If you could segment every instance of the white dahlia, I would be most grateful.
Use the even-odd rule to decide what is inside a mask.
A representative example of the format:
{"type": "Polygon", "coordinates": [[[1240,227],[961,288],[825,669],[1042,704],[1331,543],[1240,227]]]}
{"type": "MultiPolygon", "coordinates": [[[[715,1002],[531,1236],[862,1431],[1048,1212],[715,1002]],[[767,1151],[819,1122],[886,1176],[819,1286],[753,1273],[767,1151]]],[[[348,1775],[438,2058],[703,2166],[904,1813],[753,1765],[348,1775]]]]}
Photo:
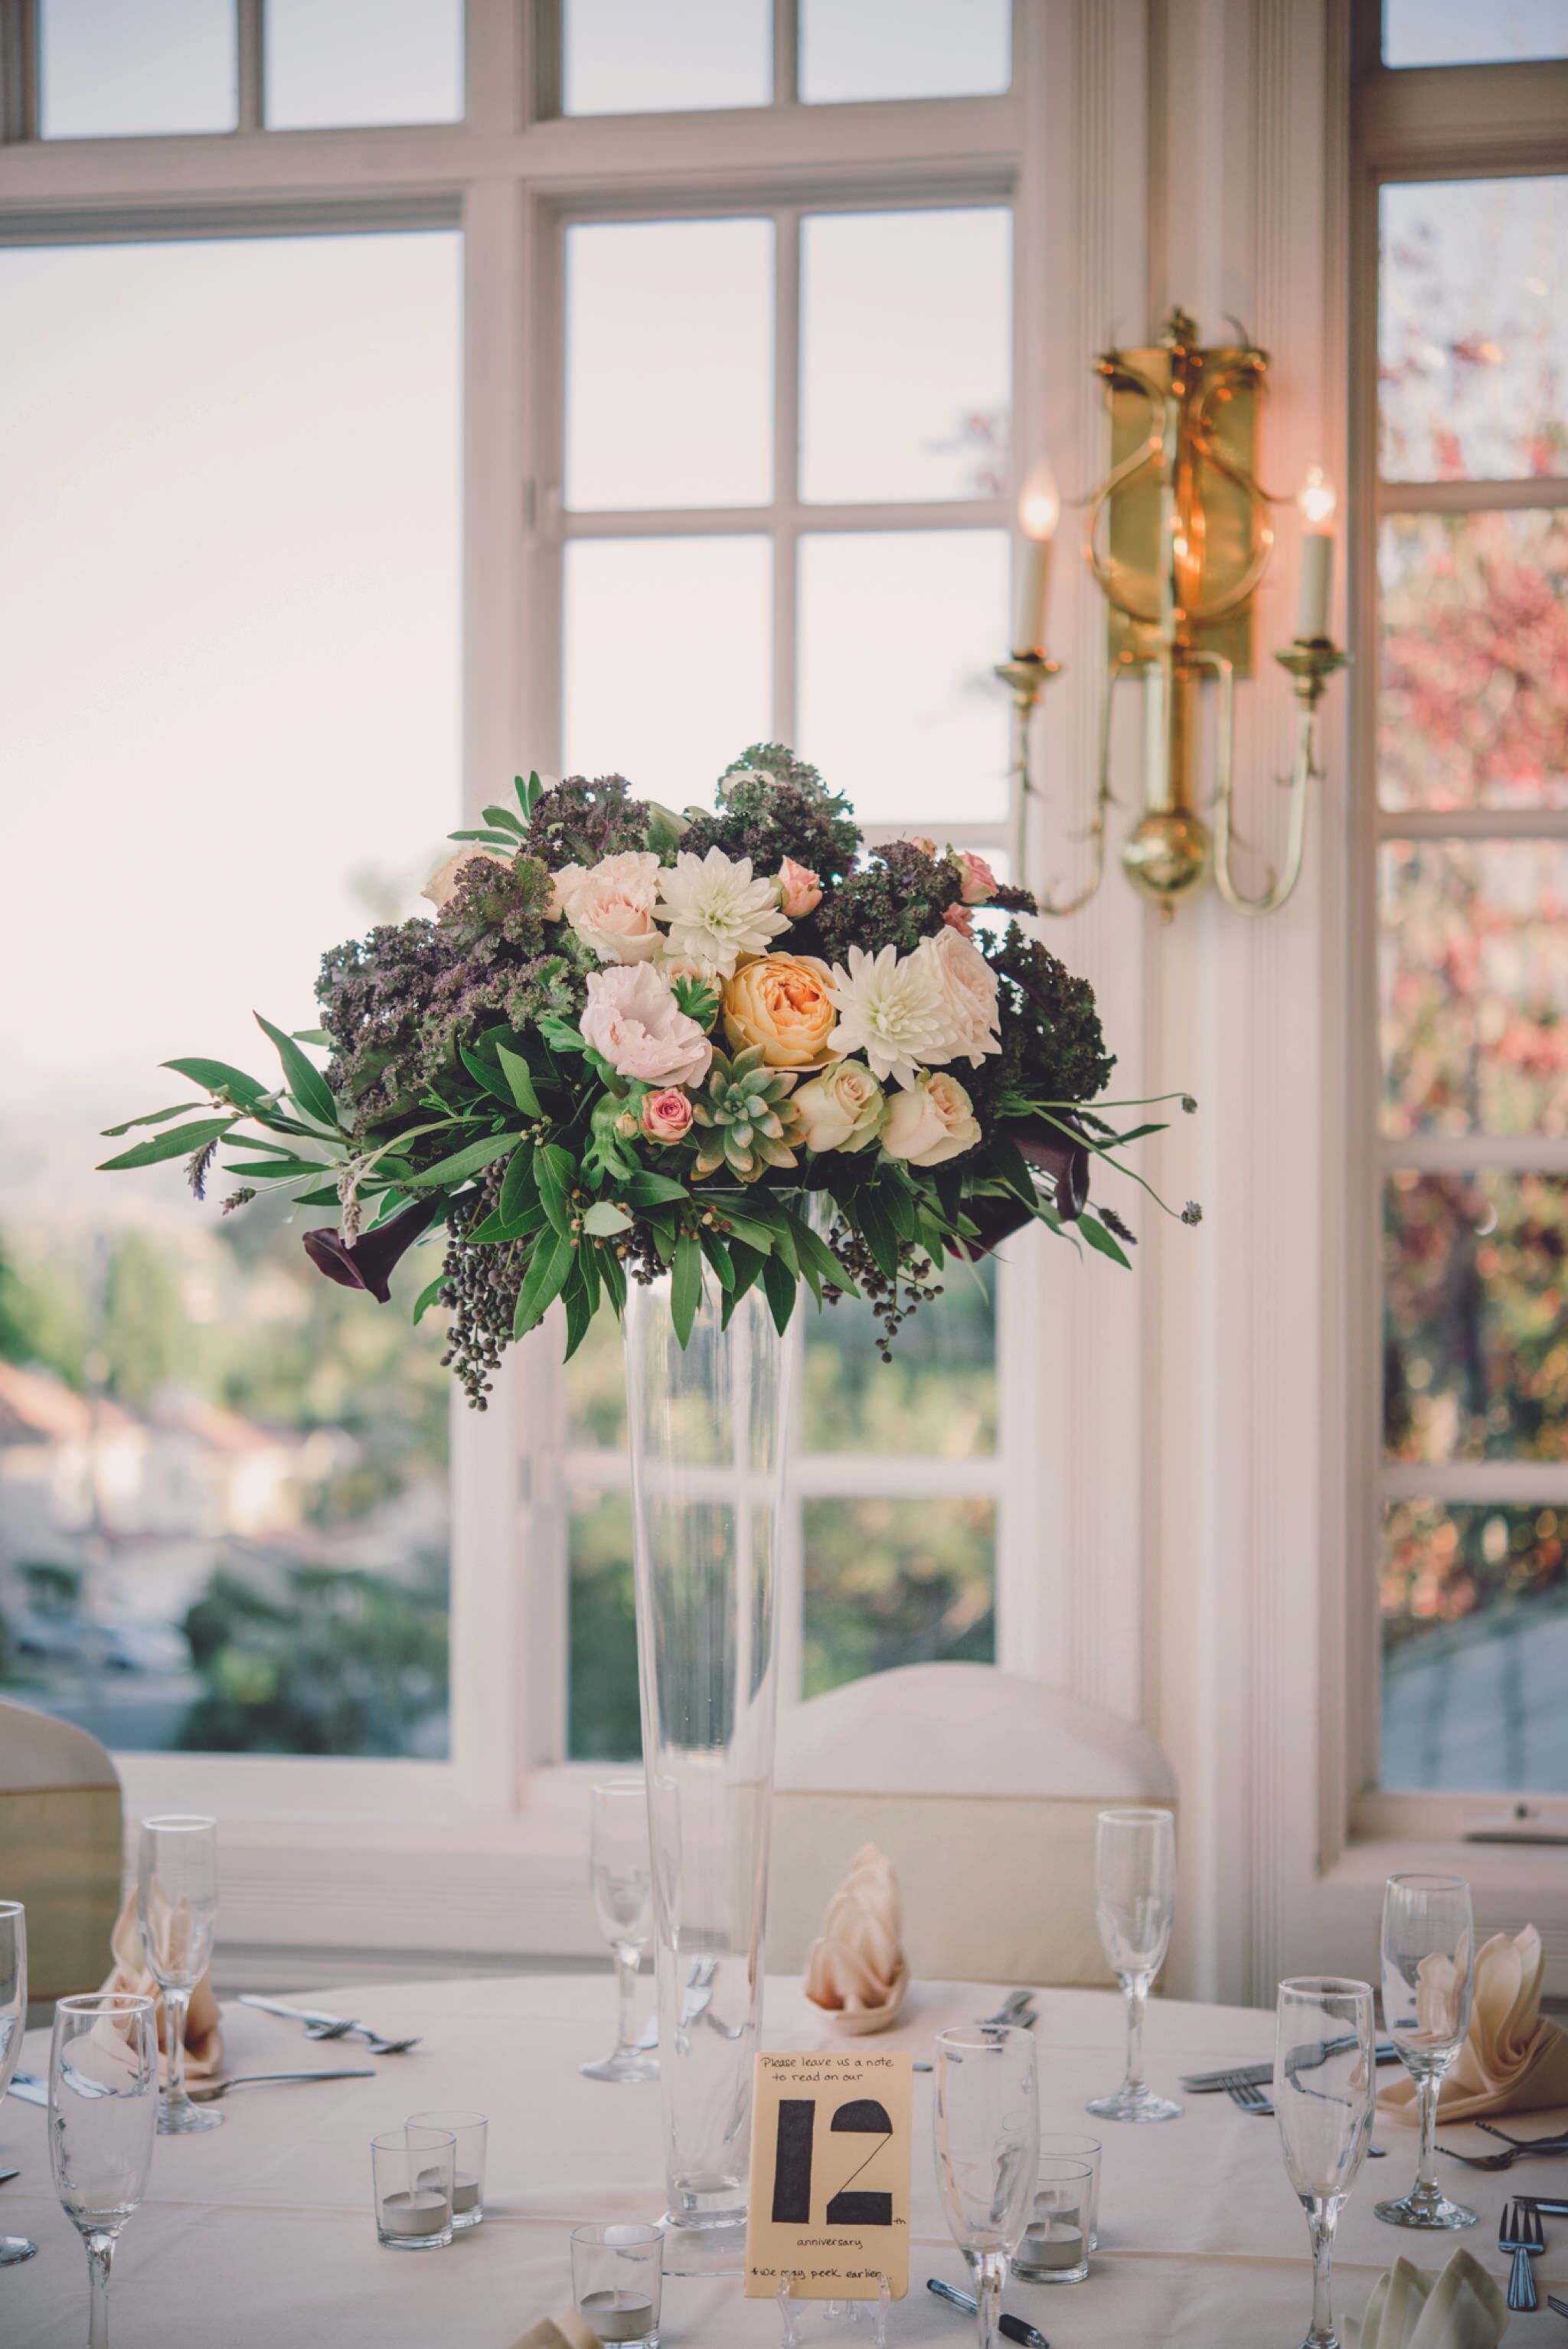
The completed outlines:
{"type": "Polygon", "coordinates": [[[945,1061],[953,1055],[953,1025],[938,968],[918,952],[903,957],[892,943],[872,956],[855,945],[848,948],[848,968],[835,966],[833,975],[838,1021],[833,1045],[842,1056],[861,1050],[876,1076],[885,1083],[890,1078],[905,1087],[913,1085],[920,1068],[945,1061]]]}
{"type": "Polygon", "coordinates": [[[662,894],[655,917],[668,927],[670,955],[703,957],[724,978],[733,977],[739,956],[765,954],[772,938],[790,926],[779,907],[778,886],[774,880],[753,879],[750,859],[732,860],[715,846],[701,859],[687,852],[677,854],[674,867],[662,874],[662,894]]]}

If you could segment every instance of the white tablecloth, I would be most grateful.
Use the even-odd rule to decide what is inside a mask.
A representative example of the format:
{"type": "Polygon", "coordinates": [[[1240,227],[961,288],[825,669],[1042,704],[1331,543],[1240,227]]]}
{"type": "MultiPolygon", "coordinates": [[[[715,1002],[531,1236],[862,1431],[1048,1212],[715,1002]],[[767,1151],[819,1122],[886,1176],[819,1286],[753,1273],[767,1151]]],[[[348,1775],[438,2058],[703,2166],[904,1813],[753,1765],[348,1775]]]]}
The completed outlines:
{"type": "MultiPolygon", "coordinates": [[[[582,2080],[576,2064],[609,2046],[614,1998],[608,1973],[344,1990],[303,2000],[367,2017],[384,2031],[424,2034],[418,2051],[377,2062],[375,2078],[319,2087],[242,2089],[225,2103],[225,2127],[199,2138],[158,2140],[149,2199],[126,2228],[116,2256],[110,2326],[117,2349],[507,2349],[533,2318],[570,2302],[568,2226],[588,2217],[658,2215],[662,2206],[656,2086],[617,2087],[582,2080]],[[416,2108],[476,2106],[491,2116],[486,2224],[444,2251],[412,2256],[378,2248],[371,2217],[369,2138],[416,2108]]],[[[1117,2084],[1123,2048],[1119,2001],[1110,1992],[1047,1992],[1038,2000],[1044,2127],[1093,2130],[1104,2139],[1100,2251],[1082,2286],[1010,2288],[1006,2305],[1032,2317],[1061,2349],[1146,2349],[1170,2343],[1221,2349],[1292,2349],[1305,2331],[1310,2297],[1304,2218],[1284,2174],[1274,2124],[1239,2113],[1224,2096],[1189,2097],[1181,2121],[1148,2128],[1087,2122],[1084,2100],[1117,2084]]],[[[23,2177],[0,2191],[0,2230],[33,2234],[39,2256],[0,2274],[0,2344],[6,2349],[78,2349],[88,2329],[86,2257],[50,2189],[44,2111],[9,2097],[0,2101],[0,2168],[20,2162],[23,2177]]],[[[1373,2200],[1408,2187],[1414,2171],[1414,2130],[1379,2119],[1374,2136],[1389,2158],[1365,2165],[1339,2232],[1336,2308],[1358,2317],[1376,2275],[1400,2251],[1433,2269],[1463,2240],[1501,2276],[1495,2233],[1508,2179],[1440,2163],[1443,2184],[1481,2211],[1482,2225],[1456,2239],[1414,2236],[1375,2221],[1373,2200]]],[[[889,2323],[893,2343],[973,2343],[973,2324],[924,2290],[926,2275],[965,2280],[936,2200],[929,2148],[931,2080],[917,2075],[912,2290],[889,2323]]],[[[1155,2001],[1145,2036],[1150,2080],[1173,2090],[1178,2073],[1270,2054],[1274,2020],[1265,2013],[1155,2001]]],[[[741,2299],[738,2284],[667,2280],[662,2334],[670,2349],[766,2349],[779,2337],[772,2308],[741,2299]]],[[[230,2071],[335,2064],[340,2051],[306,2043],[294,2025],[231,2004],[224,2020],[230,2071]]],[[[927,2053],[934,2030],[991,2012],[998,1994],[981,1986],[919,1985],[889,2043],[927,2053]]],[[[1568,2340],[1568,2329],[1543,2307],[1548,2289],[1568,2297],[1568,2221],[1548,2221],[1546,2256],[1535,2263],[1542,2311],[1511,2320],[1509,2344],[1568,2340]]],[[[794,1979],[769,1982],[766,2039],[778,2046],[829,2044],[794,1979]]],[[[1568,2194],[1568,2162],[1534,2159],[1513,2168],[1511,2184],[1542,2193],[1568,2194]]],[[[47,2039],[32,2035],[22,2068],[46,2072],[47,2039]]],[[[1439,2137],[1479,2152],[1489,2141],[1468,2127],[1439,2137]]],[[[1564,2115],[1522,2121],[1522,2135],[1564,2115]]]]}

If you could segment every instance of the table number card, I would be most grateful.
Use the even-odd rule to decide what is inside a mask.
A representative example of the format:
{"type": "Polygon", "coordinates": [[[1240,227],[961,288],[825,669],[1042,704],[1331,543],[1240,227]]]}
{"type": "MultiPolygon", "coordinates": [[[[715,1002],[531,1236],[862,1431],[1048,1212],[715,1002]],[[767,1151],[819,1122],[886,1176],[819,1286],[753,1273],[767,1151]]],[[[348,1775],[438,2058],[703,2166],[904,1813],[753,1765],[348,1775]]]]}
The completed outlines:
{"type": "Polygon", "coordinates": [[[745,2290],[748,2296],[773,2298],[787,2270],[794,2298],[877,2299],[884,2273],[893,2298],[908,2292],[913,2095],[912,2057],[906,2051],[763,2054],[757,2057],[745,2290]]]}

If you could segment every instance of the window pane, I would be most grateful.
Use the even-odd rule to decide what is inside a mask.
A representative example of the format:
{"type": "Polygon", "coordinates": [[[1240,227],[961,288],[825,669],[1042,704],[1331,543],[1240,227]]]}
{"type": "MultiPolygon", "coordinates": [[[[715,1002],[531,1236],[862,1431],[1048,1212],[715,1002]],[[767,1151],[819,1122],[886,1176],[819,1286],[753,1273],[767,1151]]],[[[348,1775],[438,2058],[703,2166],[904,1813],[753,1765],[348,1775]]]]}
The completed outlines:
{"type": "Polygon", "coordinates": [[[942,1297],[908,1317],[889,1344],[891,1364],[881,1359],[884,1334],[868,1302],[845,1299],[826,1311],[805,1313],[802,1447],[806,1452],[864,1452],[959,1459],[992,1454],[997,1439],[995,1340],[995,1260],[988,1257],[972,1279],[960,1266],[944,1267],[942,1297]]]}
{"type": "Polygon", "coordinates": [[[236,13],[233,0],[43,0],[40,15],[40,129],[46,139],[219,132],[233,129],[237,117],[236,13]]]}
{"type": "Polygon", "coordinates": [[[1401,1173],[1389,1179],[1385,1204],[1385,1449],[1387,1458],[1434,1462],[1491,1458],[1568,1459],[1568,1178],[1487,1172],[1460,1175],[1401,1173]]]}
{"type": "Polygon", "coordinates": [[[568,1759],[627,1762],[641,1757],[631,1501],[624,1490],[576,1495],[572,1505],[569,1532],[569,1654],[568,1759]]]}
{"type": "Polygon", "coordinates": [[[1382,1601],[1384,1653],[1380,1783],[1390,1789],[1568,1791],[1568,1741],[1563,1734],[1563,1692],[1568,1669],[1568,1580],[1564,1567],[1568,1509],[1505,1507],[1415,1501],[1392,1505],[1387,1514],[1382,1601]]]}
{"type": "Polygon", "coordinates": [[[1011,214],[1002,208],[810,216],[802,223],[801,496],[810,502],[1001,497],[1008,489],[1011,351],[1011,214]]]}
{"type": "Polygon", "coordinates": [[[459,803],[459,243],[443,233],[15,250],[0,256],[0,691],[6,726],[8,849],[16,869],[58,881],[15,895],[0,943],[0,1678],[29,1701],[68,1713],[119,1745],[435,1754],[446,1750],[447,1389],[439,1328],[409,1330],[408,1301],[436,1269],[428,1249],[410,1260],[401,1299],[380,1309],[312,1274],[293,1228],[257,1215],[194,1205],[177,1164],[106,1177],[104,1125],[193,1096],[159,1061],[201,1051],[267,1073],[253,1005],[288,1028],[308,1026],[323,946],[412,911],[459,803]]]}
{"type": "Polygon", "coordinates": [[[852,804],[862,823],[964,823],[998,820],[1007,810],[1007,704],[990,671],[1006,656],[1009,548],[1004,531],[806,535],[799,543],[799,745],[852,804]]]}
{"type": "Polygon", "coordinates": [[[576,1450],[626,1451],[625,1371],[621,1326],[612,1312],[600,1311],[591,1322],[587,1335],[563,1371],[566,1391],[568,1446],[576,1450]]]}
{"type": "Polygon", "coordinates": [[[1523,511],[1446,516],[1395,516],[1384,523],[1380,539],[1379,795],[1391,809],[1568,805],[1568,513],[1523,511]]]}
{"type": "Polygon", "coordinates": [[[772,91],[771,10],[768,0],[661,0],[655,8],[645,0],[565,0],[563,12],[562,108],[567,115],[645,112],[765,106],[772,91]]]}
{"type": "Polygon", "coordinates": [[[738,537],[573,541],[565,551],[564,755],[568,772],[626,774],[640,790],[671,806],[711,805],[714,781],[746,744],[769,739],[771,553],[765,538],[738,537]]]}
{"type": "Polygon", "coordinates": [[[464,111],[462,0],[265,0],[265,121],[270,128],[289,129],[460,120],[464,111]]]}
{"type": "Polygon", "coordinates": [[[1456,65],[1555,57],[1568,55],[1568,0],[1498,0],[1483,9],[1473,0],[1384,0],[1383,59],[1391,67],[1456,65]]]}
{"type": "Polygon", "coordinates": [[[1010,0],[800,0],[799,95],[809,102],[909,98],[1003,92],[1011,78],[1010,0]]]}
{"type": "Polygon", "coordinates": [[[833,1498],[808,1501],[804,1509],[805,1574],[802,1693],[809,1697],[872,1671],[929,1661],[995,1661],[995,1510],[992,1503],[979,1498],[912,1501],[833,1498]]]}
{"type": "Polygon", "coordinates": [[[1380,854],[1380,967],[1384,1084],[1382,1132],[1392,1138],[1413,1133],[1519,1134],[1568,1133],[1568,843],[1527,842],[1385,843],[1380,854]]]}
{"type": "Polygon", "coordinates": [[[1502,479],[1562,474],[1568,462],[1568,178],[1524,178],[1389,185],[1381,191],[1379,388],[1382,472],[1389,480],[1502,479]]]}
{"type": "Polygon", "coordinates": [[[567,231],[565,499],[571,508],[603,510],[751,505],[769,502],[772,480],[773,228],[766,220],[581,225],[567,231]]]}

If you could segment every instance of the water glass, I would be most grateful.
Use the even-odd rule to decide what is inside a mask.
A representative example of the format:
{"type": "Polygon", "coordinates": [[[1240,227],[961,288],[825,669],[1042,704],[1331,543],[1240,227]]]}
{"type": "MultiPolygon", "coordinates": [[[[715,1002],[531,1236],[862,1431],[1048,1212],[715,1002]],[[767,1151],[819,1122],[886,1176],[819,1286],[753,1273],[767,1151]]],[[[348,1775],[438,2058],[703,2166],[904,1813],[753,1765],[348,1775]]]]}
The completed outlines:
{"type": "Polygon", "coordinates": [[[619,2024],[616,2046],[609,2057],[579,2067],[586,2077],[620,2083],[646,2081],[660,2076],[657,2055],[638,2047],[634,2035],[634,2005],[640,1962],[652,1932],[652,1873],[645,1786],[641,1778],[595,1784],[591,1797],[590,1881],[599,1924],[614,1952],[619,1992],[619,2024]]]}
{"type": "Polygon", "coordinates": [[[48,2114],[50,2158],[56,2189],[67,2215],[83,2238],[88,2261],[91,2297],[88,2349],[108,2349],[108,2293],[113,2250],[121,2230],[143,2198],[150,2168],[158,2116],[159,2073],[156,2012],[152,1999],[127,1992],[66,1997],[57,2003],[51,2047],[48,2114]]]}
{"type": "MultiPolygon", "coordinates": [[[[27,1992],[26,1923],[23,1903],[0,1900],[0,2111],[5,2111],[5,2096],[19,2059],[26,2016],[27,1992]]],[[[0,2267],[18,2263],[35,2255],[37,2247],[29,2238],[0,2234],[0,2267]]]]}
{"type": "Polygon", "coordinates": [[[1314,2270],[1313,2319],[1302,2349],[1340,2349],[1331,2313],[1330,2274],[1333,2240],[1339,2213],[1367,2154],[1376,2101],[1376,2039],[1373,1992],[1367,1983],[1333,1978],[1305,1978],[1281,1982],[1277,1992],[1274,2103],[1288,2177],[1306,2212],[1314,2270]]]}
{"type": "Polygon", "coordinates": [[[377,2236],[383,2246],[402,2251],[444,2247],[452,2241],[457,2137],[452,2130],[409,2123],[372,2138],[373,2184],[377,2236]]]}
{"type": "Polygon", "coordinates": [[[1152,1808],[1118,1808],[1099,1813],[1097,1837],[1097,1923],[1106,1961],[1122,1986],[1127,2013],[1127,2058],[1124,2083],[1114,2094],[1091,2101],[1086,2109],[1099,2118],[1142,2123],[1170,2120],[1181,2116],[1182,2106],[1153,2093],[1142,2077],[1141,2038],[1148,1995],[1167,1953],[1173,1918],[1175,1878],[1174,1820],[1171,1811],[1152,1808]]]}
{"type": "Polygon", "coordinates": [[[420,2127],[452,2135],[455,2141],[455,2163],[452,2184],[452,2224],[454,2231],[463,2231],[483,2223],[488,2117],[479,2112],[431,2110],[407,2116],[407,2127],[420,2127]]]}
{"type": "Polygon", "coordinates": [[[995,2349],[1001,2292],[1030,2214],[1039,2162],[1039,2128],[1037,2049],[1030,2032],[1015,2027],[983,2030],[974,2027],[940,2033],[935,2043],[934,2146],[937,2182],[944,2215],[975,2279],[977,2349],[995,2349]]]}
{"type": "Polygon", "coordinates": [[[573,2230],[571,2238],[573,2297],[578,2314],[601,2343],[636,2344],[634,2349],[657,2349],[662,2292],[664,2231],[658,2225],[629,2223],[588,2223],[573,2230]]]}
{"type": "Polygon", "coordinates": [[[1016,2276],[1034,2283],[1073,2283],[1086,2280],[1089,2272],[1088,2257],[1094,2176],[1089,2164],[1060,2156],[1040,2156],[1032,2210],[1012,2268],[1016,2276]]]}
{"type": "Polygon", "coordinates": [[[1102,2150],[1101,2141],[1088,2135],[1052,2132],[1040,2135],[1040,2153],[1042,2161],[1057,2158],[1083,2163],[1091,2170],[1091,2182],[1088,2201],[1088,2249],[1091,2251],[1099,2249],[1099,2213],[1102,2150]]]}
{"type": "Polygon", "coordinates": [[[1474,1933],[1470,1887],[1458,1878],[1413,1874],[1392,1877],[1386,1885],[1380,1951],[1385,2028],[1416,2084],[1420,2124],[1420,2147],[1416,2184],[1406,2196],[1375,2205],[1375,2215],[1387,2223],[1423,2230],[1455,2230],[1477,2224],[1477,2212],[1447,2198],[1436,2181],[1434,2137],[1440,2080],[1457,2058],[1468,2033],[1471,2002],[1474,1933]]]}
{"type": "Polygon", "coordinates": [[[199,2134],[222,2126],[226,2116],[215,2105],[197,2106],[189,2098],[184,2081],[186,2022],[191,1994],[210,1964],[217,1920],[218,1868],[216,1821],[206,1815],[150,1817],[141,1826],[139,1865],[139,1924],[147,1963],[164,1997],[169,2086],[158,2111],[158,2129],[160,2134],[199,2134]]]}

